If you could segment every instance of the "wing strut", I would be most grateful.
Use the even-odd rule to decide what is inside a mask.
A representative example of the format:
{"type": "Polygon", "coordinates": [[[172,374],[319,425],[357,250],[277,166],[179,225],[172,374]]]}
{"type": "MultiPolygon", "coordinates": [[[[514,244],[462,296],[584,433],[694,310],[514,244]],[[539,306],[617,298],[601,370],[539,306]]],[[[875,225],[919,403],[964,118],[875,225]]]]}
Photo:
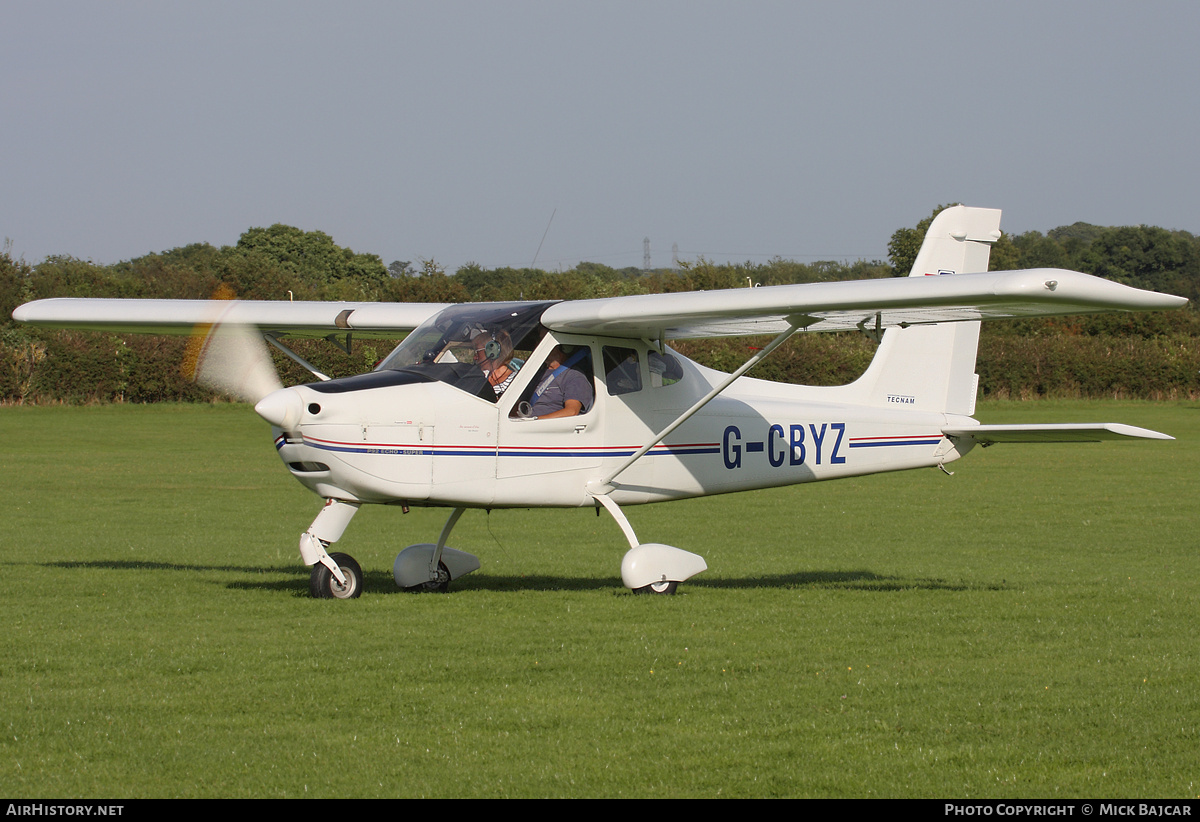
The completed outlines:
{"type": "Polygon", "coordinates": [[[327,381],[331,378],[317,370],[314,366],[282,343],[273,332],[264,332],[263,337],[276,348],[322,381],[327,381]]]}
{"type": "Polygon", "coordinates": [[[789,319],[789,327],[751,357],[740,367],[683,413],[651,440],[636,451],[617,468],[601,480],[588,483],[588,490],[595,496],[604,495],[611,491],[613,480],[664,439],[714,398],[720,394],[739,377],[753,367],[799,330],[816,321],[815,318],[805,316],[798,319],[789,319]]]}

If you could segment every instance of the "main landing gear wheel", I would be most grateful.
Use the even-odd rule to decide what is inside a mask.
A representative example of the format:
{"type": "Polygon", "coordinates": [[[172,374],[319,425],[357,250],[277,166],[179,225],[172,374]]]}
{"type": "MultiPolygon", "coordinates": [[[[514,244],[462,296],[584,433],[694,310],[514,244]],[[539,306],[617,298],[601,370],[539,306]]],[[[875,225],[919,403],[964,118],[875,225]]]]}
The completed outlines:
{"type": "Polygon", "coordinates": [[[639,588],[633,589],[633,594],[646,594],[669,595],[675,594],[679,583],[675,581],[662,581],[653,583],[639,588]]]}
{"type": "Polygon", "coordinates": [[[447,592],[451,577],[448,568],[444,562],[439,561],[438,566],[437,579],[424,582],[404,589],[405,591],[415,593],[443,593],[447,592]]]}
{"type": "Polygon", "coordinates": [[[333,553],[328,556],[338,565],[347,582],[342,585],[326,566],[319,562],[313,566],[310,581],[310,592],[313,598],[328,598],[349,599],[358,598],[362,591],[363,575],[359,564],[349,555],[342,553],[333,553]]]}

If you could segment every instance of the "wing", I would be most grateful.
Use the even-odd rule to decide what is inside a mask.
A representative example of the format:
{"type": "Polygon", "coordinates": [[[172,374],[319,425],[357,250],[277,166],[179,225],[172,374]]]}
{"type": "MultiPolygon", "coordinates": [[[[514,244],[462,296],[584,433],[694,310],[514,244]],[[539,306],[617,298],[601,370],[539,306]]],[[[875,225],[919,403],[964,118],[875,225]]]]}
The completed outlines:
{"type": "Polygon", "coordinates": [[[796,321],[810,331],[836,331],[989,319],[1179,308],[1188,302],[1185,298],[1137,289],[1078,272],[1056,269],[1029,270],[791,285],[698,292],[630,296],[559,303],[546,309],[541,321],[552,330],[651,339],[673,339],[779,333],[796,321]]]}
{"type": "Polygon", "coordinates": [[[968,437],[985,446],[998,442],[1015,443],[1052,443],[1095,442],[1131,438],[1170,440],[1175,438],[1152,430],[1116,423],[1098,423],[1094,424],[1052,424],[984,425],[963,427],[943,428],[942,433],[950,437],[968,437]]]}
{"type": "MultiPolygon", "coordinates": [[[[837,331],[989,319],[1179,308],[1188,303],[1185,298],[1137,289],[1078,272],[1056,269],[1032,270],[776,286],[715,291],[642,295],[563,302],[550,306],[542,316],[542,324],[557,331],[650,339],[673,339],[779,333],[795,322],[812,331],[837,331]]],[[[32,302],[15,309],[14,319],[28,324],[65,328],[187,335],[199,324],[228,323],[252,325],[277,334],[316,336],[351,331],[358,336],[386,336],[411,330],[448,304],[250,301],[156,300],[57,298],[32,302]]]]}
{"type": "Polygon", "coordinates": [[[225,324],[254,326],[262,331],[281,335],[322,337],[332,333],[353,332],[357,337],[388,336],[409,331],[448,305],[425,303],[379,303],[125,299],[54,298],[35,301],[18,307],[13,313],[14,319],[31,325],[73,329],[164,334],[190,334],[197,325],[225,324]]]}

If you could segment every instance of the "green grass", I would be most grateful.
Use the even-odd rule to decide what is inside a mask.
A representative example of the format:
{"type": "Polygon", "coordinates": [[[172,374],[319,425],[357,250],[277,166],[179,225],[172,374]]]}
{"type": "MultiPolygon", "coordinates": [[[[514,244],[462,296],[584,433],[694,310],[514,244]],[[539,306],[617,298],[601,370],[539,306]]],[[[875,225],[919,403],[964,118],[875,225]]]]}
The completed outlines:
{"type": "Polygon", "coordinates": [[[404,545],[435,539],[446,512],[365,508],[338,544],[366,570],[366,594],[353,602],[310,600],[295,544],[321,503],[284,474],[262,423],[244,406],[1,408],[4,533],[0,555],[0,794],[13,797],[647,796],[1195,797],[1200,794],[1200,669],[1195,650],[1200,584],[1196,479],[1200,465],[1200,406],[1187,403],[1014,403],[984,405],[978,415],[984,422],[1121,421],[1171,432],[1179,441],[978,448],[946,475],[929,470],[629,509],[638,536],[697,551],[711,567],[672,598],[631,597],[617,578],[625,543],[612,519],[585,511],[467,512],[450,542],[481,557],[484,567],[442,596],[395,593],[391,561],[404,545]]]}

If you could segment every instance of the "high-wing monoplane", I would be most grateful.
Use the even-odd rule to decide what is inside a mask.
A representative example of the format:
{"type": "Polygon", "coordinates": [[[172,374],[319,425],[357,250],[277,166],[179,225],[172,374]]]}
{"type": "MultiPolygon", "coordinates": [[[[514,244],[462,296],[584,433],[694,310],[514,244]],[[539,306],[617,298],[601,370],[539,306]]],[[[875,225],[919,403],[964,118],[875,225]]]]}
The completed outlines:
{"type": "Polygon", "coordinates": [[[1178,308],[1187,301],[1056,268],[988,273],[989,246],[999,238],[1000,211],[959,206],[942,211],[931,224],[909,277],[571,301],[441,305],[425,304],[49,299],[20,306],[14,319],[39,326],[181,334],[206,329],[198,378],[249,403],[272,427],[274,445],[288,472],[326,502],[299,542],[314,597],[354,598],[362,591],[362,570],[351,556],[331,551],[361,505],[438,506],[452,510],[436,541],[412,545],[396,556],[393,578],[403,590],[439,590],[481,566],[477,557],[446,545],[454,525],[467,508],[597,507],[610,513],[631,545],[621,564],[621,579],[634,592],[673,593],[679,583],[707,568],[700,556],[663,543],[640,542],[623,509],[631,505],[948,464],[978,445],[1006,442],[1070,442],[1132,437],[1170,439],[1167,435],[1119,424],[985,425],[973,419],[978,379],[974,372],[980,321],[1001,318],[1178,308]],[[860,378],[844,386],[818,387],[775,383],[742,376],[793,334],[856,329],[880,340],[874,359],[860,378]],[[291,335],[326,336],[348,346],[353,336],[387,336],[411,332],[372,372],[334,380],[316,372],[281,341],[291,335]],[[711,370],[671,350],[666,340],[731,335],[773,335],[773,339],[730,375],[711,370]],[[284,388],[276,375],[263,339],[314,371],[313,383],[284,388]]]}

